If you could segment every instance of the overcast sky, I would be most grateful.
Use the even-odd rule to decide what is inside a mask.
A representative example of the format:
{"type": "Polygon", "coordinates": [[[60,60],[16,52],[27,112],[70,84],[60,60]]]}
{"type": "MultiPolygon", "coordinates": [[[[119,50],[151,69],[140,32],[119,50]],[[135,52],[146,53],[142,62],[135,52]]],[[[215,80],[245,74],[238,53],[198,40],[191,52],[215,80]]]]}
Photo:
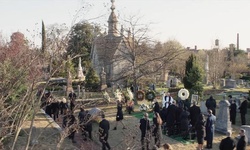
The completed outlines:
{"type": "MultiPolygon", "coordinates": [[[[236,44],[236,36],[238,32],[240,35],[240,48],[243,49],[250,48],[250,0],[115,0],[115,12],[120,19],[133,15],[137,15],[139,17],[143,16],[140,22],[146,24],[153,23],[150,27],[152,36],[156,39],[164,42],[170,39],[177,39],[183,46],[193,48],[196,44],[199,49],[209,49],[213,47],[215,39],[220,39],[220,48],[227,47],[231,43],[236,44]]],[[[87,20],[98,23],[102,25],[107,25],[107,20],[110,13],[110,9],[111,4],[110,0],[0,0],[0,30],[4,37],[9,37],[14,32],[19,31],[25,34],[31,41],[40,42],[39,36],[38,36],[41,30],[41,21],[43,20],[46,25],[57,23],[60,24],[64,23],[69,27],[76,22],[82,20],[87,20]]]]}

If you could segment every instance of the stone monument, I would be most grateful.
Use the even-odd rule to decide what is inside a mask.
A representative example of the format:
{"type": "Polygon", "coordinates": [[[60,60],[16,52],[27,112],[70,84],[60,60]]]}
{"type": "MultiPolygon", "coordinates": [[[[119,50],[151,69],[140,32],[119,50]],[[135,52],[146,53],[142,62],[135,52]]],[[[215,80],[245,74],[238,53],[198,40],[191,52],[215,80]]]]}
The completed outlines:
{"type": "Polygon", "coordinates": [[[207,114],[207,109],[206,104],[205,106],[206,101],[201,101],[200,104],[200,109],[202,114],[207,114]]]}
{"type": "Polygon", "coordinates": [[[100,73],[100,77],[101,81],[100,79],[101,85],[100,83],[101,87],[101,91],[107,88],[106,79],[106,72],[104,71],[104,67],[103,67],[101,72],[100,73]]]}
{"type": "Polygon", "coordinates": [[[85,79],[85,77],[83,73],[83,69],[81,65],[81,57],[79,57],[78,71],[78,76],[77,76],[80,81],[84,81],[85,79]]]}
{"type": "Polygon", "coordinates": [[[73,92],[72,81],[72,77],[70,71],[68,71],[67,84],[66,91],[66,95],[67,97],[72,90],[73,92]]]}
{"type": "Polygon", "coordinates": [[[217,117],[215,126],[215,130],[222,133],[226,134],[227,132],[232,130],[231,125],[230,119],[229,108],[230,104],[228,100],[226,100],[226,96],[223,96],[224,99],[219,102],[219,113],[217,113],[217,117]]]}
{"type": "Polygon", "coordinates": [[[236,88],[236,81],[232,79],[227,79],[225,82],[225,87],[228,88],[236,88]]]}

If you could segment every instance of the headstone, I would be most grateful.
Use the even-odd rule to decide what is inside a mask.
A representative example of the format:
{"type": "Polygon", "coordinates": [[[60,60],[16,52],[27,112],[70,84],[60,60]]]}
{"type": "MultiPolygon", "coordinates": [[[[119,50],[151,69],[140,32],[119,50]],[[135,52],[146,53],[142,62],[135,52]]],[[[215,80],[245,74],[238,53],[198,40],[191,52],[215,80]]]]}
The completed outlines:
{"type": "Polygon", "coordinates": [[[69,95],[70,92],[73,91],[72,84],[72,79],[70,71],[68,71],[67,85],[66,92],[66,96],[69,95]]]}
{"type": "Polygon", "coordinates": [[[207,114],[207,109],[206,104],[205,106],[206,101],[201,101],[200,104],[200,109],[202,114],[207,114]]]}
{"type": "Polygon", "coordinates": [[[175,76],[172,80],[172,87],[177,87],[178,85],[178,80],[175,76]]]}
{"type": "Polygon", "coordinates": [[[250,143],[250,125],[243,125],[240,127],[246,131],[245,135],[246,135],[248,139],[248,143],[250,143]]]}
{"type": "Polygon", "coordinates": [[[220,81],[220,85],[221,87],[225,87],[225,79],[221,79],[220,81]]]}
{"type": "Polygon", "coordinates": [[[241,79],[238,79],[237,82],[238,85],[243,85],[244,83],[245,82],[241,79]]]}
{"type": "Polygon", "coordinates": [[[32,131],[30,141],[30,145],[33,146],[33,145],[38,144],[37,135],[38,137],[37,133],[37,129],[34,125],[31,129],[32,131]]]}
{"type": "Polygon", "coordinates": [[[171,79],[169,80],[167,80],[166,87],[169,88],[170,88],[170,83],[171,79]]]}
{"type": "Polygon", "coordinates": [[[101,90],[105,90],[107,88],[106,79],[106,72],[104,70],[104,66],[102,69],[102,72],[100,72],[101,86],[101,90]]]}
{"type": "Polygon", "coordinates": [[[221,100],[219,103],[219,113],[217,113],[217,116],[215,126],[215,130],[222,133],[226,134],[227,132],[232,130],[231,125],[230,119],[229,108],[230,104],[228,100],[225,99],[226,96],[224,96],[224,100],[221,100]]]}
{"type": "Polygon", "coordinates": [[[85,97],[85,88],[86,87],[82,86],[82,99],[86,98],[85,97]]]}
{"type": "Polygon", "coordinates": [[[80,81],[84,81],[85,79],[85,77],[83,73],[83,69],[81,65],[81,57],[79,57],[78,71],[78,76],[77,76],[80,81]]]}
{"type": "Polygon", "coordinates": [[[236,88],[236,81],[232,79],[227,79],[225,82],[225,87],[228,88],[236,88]]]}

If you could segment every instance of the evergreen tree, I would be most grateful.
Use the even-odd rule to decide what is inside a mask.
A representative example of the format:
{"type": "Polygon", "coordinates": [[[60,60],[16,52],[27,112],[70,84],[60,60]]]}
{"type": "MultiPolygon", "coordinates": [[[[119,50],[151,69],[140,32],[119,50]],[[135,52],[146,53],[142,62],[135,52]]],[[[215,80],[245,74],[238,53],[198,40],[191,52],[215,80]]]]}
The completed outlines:
{"type": "Polygon", "coordinates": [[[41,52],[44,53],[46,48],[46,35],[44,22],[42,20],[42,47],[41,52]]]}
{"type": "Polygon", "coordinates": [[[192,53],[186,62],[186,64],[185,77],[183,79],[184,87],[189,90],[191,94],[197,92],[199,96],[202,96],[203,90],[202,79],[203,81],[203,73],[199,65],[196,57],[195,57],[192,53]]]}
{"type": "MultiPolygon", "coordinates": [[[[98,26],[94,26],[87,22],[83,22],[85,23],[79,23],[73,26],[72,30],[69,37],[70,38],[68,44],[67,51],[67,55],[70,55],[72,59],[73,58],[77,56],[80,56],[82,59],[82,63],[83,65],[87,70],[90,66],[90,61],[91,63],[90,56],[92,44],[92,43],[95,37],[96,36],[100,34],[100,29],[98,26]]],[[[74,68],[78,66],[78,59],[73,59],[74,68]]]]}
{"type": "Polygon", "coordinates": [[[92,90],[96,90],[98,89],[100,84],[100,80],[94,69],[91,67],[90,67],[86,75],[86,85],[85,83],[86,88],[92,90]]]}

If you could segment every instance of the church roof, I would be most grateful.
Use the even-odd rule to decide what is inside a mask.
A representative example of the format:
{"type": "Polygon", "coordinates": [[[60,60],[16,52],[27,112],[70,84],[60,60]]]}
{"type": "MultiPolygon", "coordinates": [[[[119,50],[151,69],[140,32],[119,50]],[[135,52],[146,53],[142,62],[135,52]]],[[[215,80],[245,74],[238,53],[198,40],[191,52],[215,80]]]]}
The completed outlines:
{"type": "Polygon", "coordinates": [[[96,49],[97,54],[100,59],[112,59],[115,53],[119,47],[119,46],[122,41],[123,40],[121,36],[120,36],[107,35],[103,37],[99,37],[97,38],[95,43],[96,49]]]}

